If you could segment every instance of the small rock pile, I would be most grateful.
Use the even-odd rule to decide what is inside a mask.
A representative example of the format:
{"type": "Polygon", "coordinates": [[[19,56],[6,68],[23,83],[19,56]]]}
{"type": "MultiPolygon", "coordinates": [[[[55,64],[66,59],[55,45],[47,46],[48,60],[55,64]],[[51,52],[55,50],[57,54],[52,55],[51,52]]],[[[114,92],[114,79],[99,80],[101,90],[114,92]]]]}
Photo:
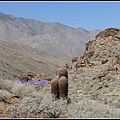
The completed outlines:
{"type": "Polygon", "coordinates": [[[32,80],[38,80],[40,78],[44,78],[45,74],[41,73],[28,72],[26,73],[21,75],[19,78],[21,80],[27,81],[32,80]]]}

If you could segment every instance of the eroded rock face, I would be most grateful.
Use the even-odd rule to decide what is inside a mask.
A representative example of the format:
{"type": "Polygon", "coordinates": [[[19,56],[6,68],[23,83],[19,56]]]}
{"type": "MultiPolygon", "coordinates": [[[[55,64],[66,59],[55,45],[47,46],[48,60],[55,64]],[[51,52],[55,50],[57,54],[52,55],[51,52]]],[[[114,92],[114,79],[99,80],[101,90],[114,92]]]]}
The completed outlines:
{"type": "Polygon", "coordinates": [[[101,31],[98,35],[97,34],[95,38],[101,37],[99,38],[105,38],[109,36],[115,37],[114,36],[119,34],[120,33],[120,29],[114,28],[109,28],[107,29],[103,31],[101,31]]]}
{"type": "Polygon", "coordinates": [[[100,64],[106,64],[110,63],[112,65],[118,64],[120,60],[119,55],[120,57],[120,29],[114,28],[109,28],[102,31],[96,36],[94,40],[92,40],[87,43],[86,44],[86,49],[83,54],[84,55],[79,57],[75,57],[71,60],[73,65],[73,63],[74,63],[76,68],[87,67],[87,66],[90,67],[100,64]]]}
{"type": "MultiPolygon", "coordinates": [[[[120,29],[114,28],[109,28],[102,31],[96,36],[94,40],[89,41],[86,45],[86,49],[81,57],[74,57],[73,61],[70,66],[75,66],[70,68],[72,69],[68,69],[69,76],[70,94],[75,94],[72,90],[75,89],[77,93],[77,90],[80,91],[76,96],[76,101],[78,101],[79,101],[80,98],[87,96],[92,99],[97,100],[101,102],[105,100],[106,98],[106,104],[115,105],[115,104],[114,100],[119,101],[120,92],[119,94],[120,89],[119,85],[120,85],[120,41],[120,29]],[[76,72],[73,72],[71,71],[75,69],[76,67],[76,72]],[[78,97],[79,95],[78,100],[77,99],[77,95],[78,97]]],[[[119,104],[119,102],[116,103],[119,104]]]]}

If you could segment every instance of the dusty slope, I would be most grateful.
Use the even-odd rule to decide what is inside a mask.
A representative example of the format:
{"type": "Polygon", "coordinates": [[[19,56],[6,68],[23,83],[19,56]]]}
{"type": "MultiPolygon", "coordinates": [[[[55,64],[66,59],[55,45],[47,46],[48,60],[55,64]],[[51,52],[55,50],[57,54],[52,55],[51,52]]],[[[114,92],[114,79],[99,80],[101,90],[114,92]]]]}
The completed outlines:
{"type": "Polygon", "coordinates": [[[14,80],[18,79],[21,74],[28,72],[44,73],[48,76],[50,76],[56,73],[54,73],[57,69],[60,66],[66,63],[67,63],[68,60],[65,60],[59,59],[55,57],[45,53],[46,52],[38,52],[34,49],[28,46],[22,46],[18,44],[12,42],[11,44],[7,42],[0,42],[0,74],[1,78],[12,79],[14,80]]]}

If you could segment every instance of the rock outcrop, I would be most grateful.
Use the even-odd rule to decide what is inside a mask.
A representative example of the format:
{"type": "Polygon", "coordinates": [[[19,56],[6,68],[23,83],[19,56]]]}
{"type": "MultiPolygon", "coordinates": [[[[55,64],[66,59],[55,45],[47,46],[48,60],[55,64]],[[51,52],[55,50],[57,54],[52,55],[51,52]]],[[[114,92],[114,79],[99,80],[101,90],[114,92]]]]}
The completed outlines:
{"type": "Polygon", "coordinates": [[[70,69],[68,69],[69,79],[69,86],[70,84],[69,93],[71,94],[76,92],[74,91],[73,93],[73,89],[75,89],[77,94],[76,97],[76,101],[78,101],[83,98],[81,97],[86,97],[86,96],[90,98],[101,102],[104,103],[104,99],[106,101],[105,104],[113,105],[117,107],[119,107],[120,105],[119,100],[120,92],[120,86],[119,88],[120,82],[120,29],[114,28],[109,28],[102,31],[96,36],[94,40],[89,41],[86,45],[86,49],[83,54],[82,56],[75,57],[71,60],[72,62],[70,66],[75,66],[70,69]],[[74,68],[76,68],[76,72],[74,69],[74,68]]]}

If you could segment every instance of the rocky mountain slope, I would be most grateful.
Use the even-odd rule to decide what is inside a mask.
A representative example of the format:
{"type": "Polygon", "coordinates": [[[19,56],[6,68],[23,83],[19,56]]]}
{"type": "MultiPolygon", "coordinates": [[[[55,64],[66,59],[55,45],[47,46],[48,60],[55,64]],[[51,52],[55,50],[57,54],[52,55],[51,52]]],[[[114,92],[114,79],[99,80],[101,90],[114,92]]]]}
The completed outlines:
{"type": "MultiPolygon", "coordinates": [[[[8,94],[6,91],[6,96],[2,94],[3,93],[2,89],[1,91],[2,100],[6,101],[6,105],[3,101],[0,104],[5,104],[8,108],[0,107],[4,109],[2,109],[1,116],[5,117],[7,116],[15,118],[27,117],[46,118],[54,118],[52,117],[67,118],[120,118],[120,86],[120,33],[120,29],[114,28],[108,28],[101,32],[96,36],[94,40],[90,41],[86,44],[86,49],[83,55],[78,57],[78,56],[71,59],[71,63],[67,66],[68,74],[68,84],[69,82],[68,91],[68,96],[70,99],[70,104],[64,106],[64,104],[59,100],[53,101],[49,98],[51,94],[50,89],[50,84],[47,84],[41,89],[36,92],[33,88],[35,86],[19,86],[18,85],[16,89],[15,81],[10,85],[7,80],[6,85],[4,84],[5,80],[1,82],[0,87],[6,89],[8,84],[9,84],[9,91],[13,91],[14,95],[8,94]],[[11,115],[6,112],[5,110],[11,109],[11,115]],[[17,95],[23,99],[15,97],[17,95]],[[11,99],[15,99],[14,103],[11,99]],[[41,116],[42,110],[44,114],[41,116]],[[45,113],[48,116],[44,116],[45,113]],[[42,106],[44,109],[43,111],[42,106]]],[[[54,74],[53,77],[57,77],[59,76],[54,74]]]]}
{"type": "Polygon", "coordinates": [[[53,74],[56,69],[63,64],[68,63],[69,63],[68,57],[69,58],[82,54],[84,49],[85,43],[94,37],[99,31],[95,30],[90,32],[81,28],[77,28],[77,29],[66,26],[59,23],[49,23],[51,22],[45,23],[37,20],[31,19],[18,18],[14,16],[1,13],[0,14],[0,66],[0,74],[2,78],[15,79],[13,80],[18,79],[18,78],[21,74],[29,71],[34,72],[43,72],[49,75],[53,74]],[[62,58],[67,58],[66,60],[60,59],[62,58]]]}
{"type": "Polygon", "coordinates": [[[12,80],[18,80],[21,75],[27,72],[44,73],[48,76],[45,77],[52,76],[52,74],[55,74],[55,72],[59,67],[68,62],[68,60],[66,60],[59,58],[59,59],[53,56],[42,51],[39,51],[39,53],[36,49],[29,47],[31,46],[25,45],[24,46],[13,42],[5,42],[1,41],[0,44],[0,74],[1,78],[12,80]]]}
{"type": "Polygon", "coordinates": [[[43,22],[37,20],[31,19],[18,18],[14,16],[10,15],[5,15],[7,14],[0,13],[0,41],[5,41],[10,42],[10,41],[19,43],[23,45],[28,45],[33,48],[37,49],[39,51],[43,51],[51,54],[60,58],[69,58],[82,55],[83,51],[84,51],[86,42],[87,42],[95,37],[95,35],[99,33],[100,31],[101,30],[88,31],[81,28],[77,28],[77,29],[55,22],[56,23],[45,22],[47,23],[43,22]]]}
{"type": "Polygon", "coordinates": [[[69,71],[70,87],[69,85],[70,90],[69,95],[70,93],[70,96],[74,93],[75,96],[76,94],[76,101],[80,101],[83,97],[89,98],[100,102],[104,104],[107,104],[111,106],[116,106],[114,107],[120,108],[120,86],[119,88],[120,84],[120,29],[114,28],[108,28],[101,32],[96,36],[94,40],[90,41],[86,44],[86,49],[83,55],[83,56],[78,57],[75,59],[71,59],[74,60],[72,64],[70,64],[74,67],[69,71]]]}

